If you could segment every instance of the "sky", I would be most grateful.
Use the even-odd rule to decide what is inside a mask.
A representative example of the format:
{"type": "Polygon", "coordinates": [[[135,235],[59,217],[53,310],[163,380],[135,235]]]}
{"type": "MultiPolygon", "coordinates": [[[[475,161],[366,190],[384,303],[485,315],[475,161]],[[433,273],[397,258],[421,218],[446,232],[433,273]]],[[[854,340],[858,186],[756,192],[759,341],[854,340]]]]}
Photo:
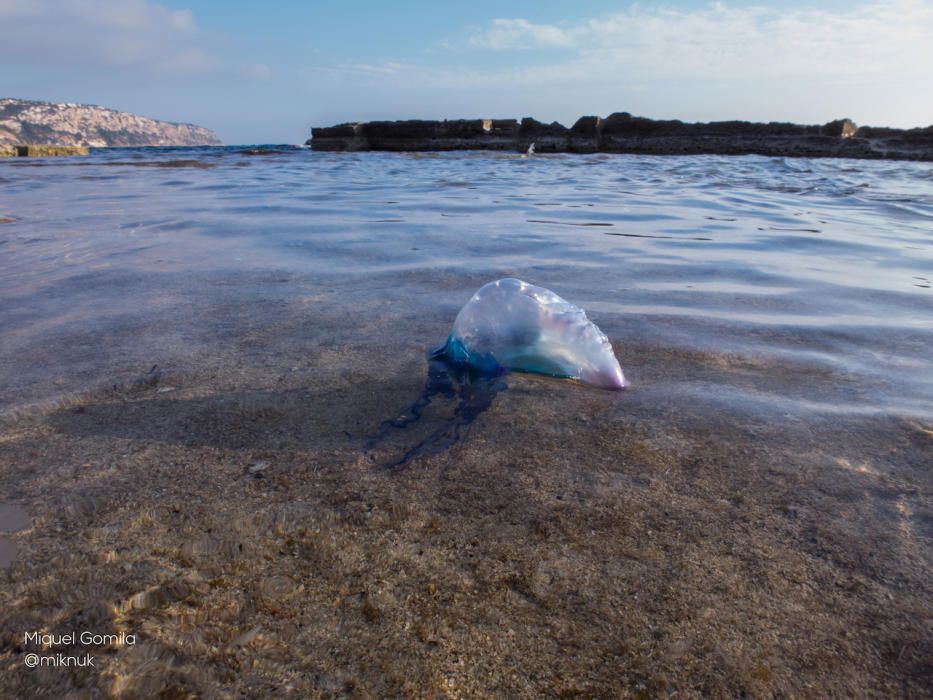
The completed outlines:
{"type": "Polygon", "coordinates": [[[620,110],[655,119],[785,121],[816,124],[847,116],[859,124],[909,127],[933,125],[933,0],[701,2],[678,0],[633,3],[608,0],[473,0],[469,3],[440,0],[292,0],[243,1],[239,0],[0,0],[0,97],[97,104],[158,119],[194,123],[214,129],[225,143],[302,143],[312,127],[374,119],[531,117],[571,125],[581,115],[606,115],[620,110]]]}

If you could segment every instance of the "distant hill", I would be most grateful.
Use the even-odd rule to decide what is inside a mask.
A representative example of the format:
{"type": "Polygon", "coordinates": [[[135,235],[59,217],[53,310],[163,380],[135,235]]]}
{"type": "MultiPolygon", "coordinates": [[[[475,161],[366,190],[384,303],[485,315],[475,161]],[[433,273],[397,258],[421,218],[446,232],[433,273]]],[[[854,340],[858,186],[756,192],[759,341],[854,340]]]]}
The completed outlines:
{"type": "Polygon", "coordinates": [[[162,121],[96,106],[70,103],[58,103],[2,98],[0,102],[0,146],[23,144],[45,144],[100,147],[117,146],[180,146],[223,145],[213,131],[199,126],[162,121]]]}

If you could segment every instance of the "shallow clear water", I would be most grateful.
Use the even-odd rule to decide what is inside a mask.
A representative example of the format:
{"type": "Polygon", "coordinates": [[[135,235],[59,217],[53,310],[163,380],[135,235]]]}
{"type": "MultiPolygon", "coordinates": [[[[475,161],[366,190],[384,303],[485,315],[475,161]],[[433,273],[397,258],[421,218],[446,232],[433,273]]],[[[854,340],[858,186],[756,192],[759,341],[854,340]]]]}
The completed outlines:
{"type": "Polygon", "coordinates": [[[933,359],[933,166],[911,163],[704,157],[329,154],[227,148],[112,150],[81,158],[0,160],[0,570],[0,629],[139,633],[140,646],[102,649],[95,669],[27,669],[22,645],[0,650],[0,696],[212,695],[326,697],[339,695],[538,698],[555,696],[806,697],[817,686],[830,696],[921,696],[930,685],[928,609],[933,598],[933,359]],[[612,341],[631,386],[619,393],[530,373],[480,377],[430,357],[471,295],[485,283],[508,275],[548,288],[586,311],[612,341]]]}
{"type": "Polygon", "coordinates": [[[285,147],[266,150],[227,148],[97,150],[85,158],[0,160],[0,411],[14,411],[160,364],[192,362],[261,329],[275,303],[293,309],[290,342],[297,353],[314,328],[301,327],[301,308],[312,318],[318,305],[347,316],[344,329],[331,332],[336,343],[381,345],[420,360],[431,343],[443,340],[458,309],[482,283],[510,275],[547,288],[583,307],[611,339],[634,389],[651,387],[675,397],[701,396],[752,411],[810,414],[877,413],[933,418],[933,165],[918,163],[704,156],[674,157],[563,155],[525,158],[509,154],[326,154],[285,147]],[[738,367],[749,381],[720,380],[710,367],[738,367]],[[402,321],[372,334],[365,319],[386,316],[402,321]]]}

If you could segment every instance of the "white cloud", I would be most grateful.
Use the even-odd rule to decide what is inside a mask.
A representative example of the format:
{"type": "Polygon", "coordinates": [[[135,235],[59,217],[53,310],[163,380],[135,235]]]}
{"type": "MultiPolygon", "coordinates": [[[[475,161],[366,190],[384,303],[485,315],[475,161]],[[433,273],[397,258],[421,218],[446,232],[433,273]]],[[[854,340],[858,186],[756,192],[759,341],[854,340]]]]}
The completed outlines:
{"type": "Polygon", "coordinates": [[[221,63],[203,47],[192,13],[188,9],[174,10],[146,0],[0,0],[0,18],[4,26],[3,39],[0,43],[0,56],[8,63],[13,60],[103,67],[141,69],[147,72],[170,74],[204,73],[218,69],[221,63]]]}
{"type": "Polygon", "coordinates": [[[575,41],[573,35],[554,25],[535,24],[523,19],[494,19],[488,28],[470,37],[470,41],[472,45],[493,49],[557,48],[571,47],[575,41]]]}
{"type": "Polygon", "coordinates": [[[732,8],[719,2],[701,10],[648,9],[636,5],[626,11],[564,27],[531,23],[525,19],[494,20],[487,28],[469,37],[470,45],[499,50],[556,47],[573,49],[573,56],[555,64],[575,73],[574,64],[583,64],[594,69],[624,69],[626,75],[670,78],[799,75],[894,75],[923,72],[933,81],[933,3],[916,0],[893,0],[853,6],[842,13],[818,8],[774,9],[760,7],[732,8]]]}
{"type": "Polygon", "coordinates": [[[395,62],[387,62],[378,65],[368,64],[356,64],[346,67],[346,69],[362,74],[377,75],[386,75],[397,74],[403,71],[417,67],[412,65],[395,62]]]}
{"type": "Polygon", "coordinates": [[[885,0],[857,4],[836,12],[821,8],[731,7],[720,2],[694,11],[633,5],[623,12],[559,25],[537,24],[527,19],[497,19],[467,38],[465,45],[447,53],[456,63],[392,64],[337,68],[345,74],[344,91],[361,82],[373,102],[383,90],[393,105],[431,90],[471,101],[482,112],[535,116],[568,120],[584,112],[595,113],[625,109],[650,116],[695,119],[758,119],[823,120],[848,115],[860,122],[906,126],[926,125],[933,121],[933,27],[933,2],[918,0],[885,0]],[[509,52],[537,48],[532,65],[524,58],[512,63],[509,52]],[[463,62],[464,47],[480,55],[463,62]],[[555,105],[539,113],[542,105],[555,105]]]}

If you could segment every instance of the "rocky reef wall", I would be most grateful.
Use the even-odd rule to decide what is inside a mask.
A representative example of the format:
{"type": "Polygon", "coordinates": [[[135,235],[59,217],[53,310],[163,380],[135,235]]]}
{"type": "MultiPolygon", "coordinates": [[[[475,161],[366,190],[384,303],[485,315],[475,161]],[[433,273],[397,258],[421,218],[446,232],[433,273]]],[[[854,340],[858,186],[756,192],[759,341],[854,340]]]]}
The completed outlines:
{"type": "Polygon", "coordinates": [[[319,151],[429,151],[484,150],[524,152],[533,144],[536,152],[671,154],[675,155],[710,154],[869,158],[884,158],[933,161],[933,126],[909,130],[873,127],[857,127],[850,119],[839,119],[823,125],[801,125],[789,123],[755,123],[740,121],[688,123],[677,120],[654,120],[620,112],[607,117],[583,116],[568,128],[556,122],[548,124],[532,119],[491,119],[378,121],[341,124],[329,127],[315,127],[307,144],[319,151]]]}

